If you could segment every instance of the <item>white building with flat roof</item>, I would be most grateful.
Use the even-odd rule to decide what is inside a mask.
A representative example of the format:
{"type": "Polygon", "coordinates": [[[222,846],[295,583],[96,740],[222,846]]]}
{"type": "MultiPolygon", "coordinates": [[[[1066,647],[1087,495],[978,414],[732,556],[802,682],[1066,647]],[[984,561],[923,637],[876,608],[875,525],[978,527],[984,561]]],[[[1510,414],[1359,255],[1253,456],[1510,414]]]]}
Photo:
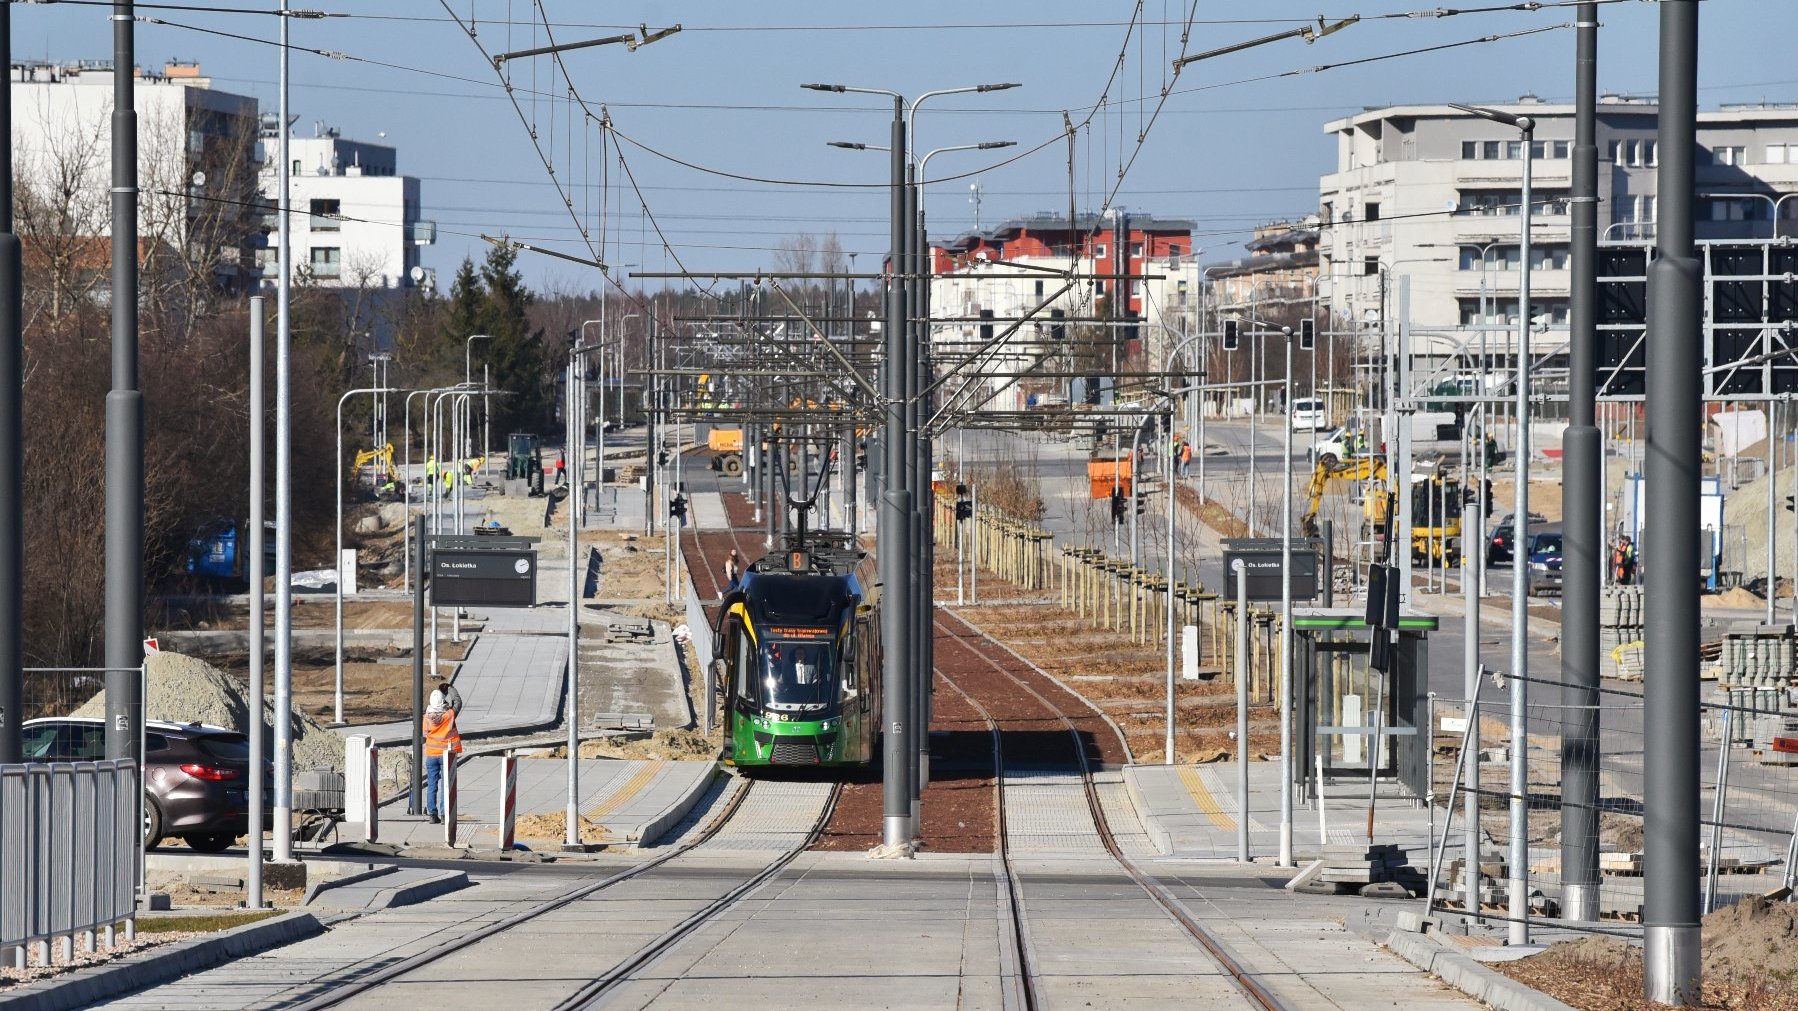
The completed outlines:
{"type": "MultiPolygon", "coordinates": [[[[336,129],[319,122],[310,136],[291,136],[289,142],[290,199],[293,210],[290,237],[296,275],[323,286],[387,288],[434,287],[432,272],[419,265],[419,248],[435,241],[435,222],[420,221],[419,179],[397,173],[397,150],[390,145],[344,139],[336,129]]],[[[267,157],[261,182],[263,197],[273,203],[278,197],[277,135],[272,121],[262,135],[267,157]]],[[[275,277],[277,252],[272,239],[263,259],[267,276],[275,277]]]]}
{"type": "MultiPolygon", "coordinates": [[[[1362,324],[1383,317],[1400,276],[1409,278],[1411,320],[1423,326],[1516,322],[1519,306],[1522,145],[1516,130],[1437,103],[1374,109],[1324,125],[1337,140],[1337,166],[1320,183],[1321,250],[1320,294],[1340,319],[1362,324]]],[[[1698,113],[1697,236],[1700,240],[1760,237],[1798,233],[1798,185],[1798,104],[1732,105],[1698,113]]],[[[1568,313],[1571,161],[1575,107],[1546,103],[1527,96],[1500,109],[1535,119],[1532,233],[1532,315],[1563,326],[1568,313]]],[[[1605,95],[1598,108],[1599,224],[1602,239],[1653,239],[1656,214],[1658,104],[1652,99],[1605,95]]]]}
{"type": "MultiPolygon", "coordinates": [[[[195,278],[204,275],[225,290],[245,290],[255,285],[254,249],[261,241],[255,197],[258,163],[256,99],[215,89],[196,63],[170,62],[158,72],[134,68],[133,101],[138,121],[139,237],[146,273],[195,278]]],[[[108,282],[113,94],[114,72],[111,62],[48,63],[15,61],[9,66],[18,230],[25,248],[27,271],[49,273],[51,288],[69,288],[77,298],[104,292],[108,282]]]]}

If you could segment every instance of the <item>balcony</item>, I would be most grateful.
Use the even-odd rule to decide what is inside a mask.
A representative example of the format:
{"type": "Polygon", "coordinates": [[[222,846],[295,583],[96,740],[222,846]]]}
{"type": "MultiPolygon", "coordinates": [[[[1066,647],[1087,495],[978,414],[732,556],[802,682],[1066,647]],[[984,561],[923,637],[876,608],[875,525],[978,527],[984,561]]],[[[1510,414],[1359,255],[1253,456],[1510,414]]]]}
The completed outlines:
{"type": "Polygon", "coordinates": [[[421,221],[415,220],[407,223],[407,240],[415,246],[434,245],[437,227],[435,221],[421,221]]]}

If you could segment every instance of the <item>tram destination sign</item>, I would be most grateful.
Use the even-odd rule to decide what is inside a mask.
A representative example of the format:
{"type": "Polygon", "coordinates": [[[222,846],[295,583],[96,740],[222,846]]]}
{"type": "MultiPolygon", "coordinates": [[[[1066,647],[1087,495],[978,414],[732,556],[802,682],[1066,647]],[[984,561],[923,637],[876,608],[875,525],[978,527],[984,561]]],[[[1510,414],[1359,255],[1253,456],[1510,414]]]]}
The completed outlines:
{"type": "MultiPolygon", "coordinates": [[[[1240,558],[1245,565],[1247,598],[1252,601],[1279,601],[1282,597],[1282,568],[1284,563],[1281,542],[1276,538],[1243,538],[1224,540],[1223,564],[1225,577],[1222,597],[1234,600],[1236,593],[1234,562],[1240,558]]],[[[1317,597],[1319,590],[1318,576],[1321,545],[1317,539],[1293,539],[1291,550],[1292,596],[1295,601],[1308,601],[1317,597]]]]}
{"type": "Polygon", "coordinates": [[[537,553],[533,548],[518,546],[468,548],[444,546],[440,542],[431,553],[431,599],[433,606],[529,607],[536,605],[537,553]]]}

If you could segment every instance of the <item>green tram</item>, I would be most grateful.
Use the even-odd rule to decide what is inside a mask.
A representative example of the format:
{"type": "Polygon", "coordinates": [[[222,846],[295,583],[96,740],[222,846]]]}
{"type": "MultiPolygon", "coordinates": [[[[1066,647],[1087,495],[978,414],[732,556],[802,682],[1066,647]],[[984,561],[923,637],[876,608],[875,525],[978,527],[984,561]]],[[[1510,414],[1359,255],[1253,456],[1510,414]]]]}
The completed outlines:
{"type": "Polygon", "coordinates": [[[714,638],[715,669],[724,695],[724,762],[740,767],[863,766],[877,755],[881,712],[879,616],[871,564],[846,533],[813,531],[791,540],[783,553],[766,555],[749,566],[739,587],[724,597],[714,638]]]}

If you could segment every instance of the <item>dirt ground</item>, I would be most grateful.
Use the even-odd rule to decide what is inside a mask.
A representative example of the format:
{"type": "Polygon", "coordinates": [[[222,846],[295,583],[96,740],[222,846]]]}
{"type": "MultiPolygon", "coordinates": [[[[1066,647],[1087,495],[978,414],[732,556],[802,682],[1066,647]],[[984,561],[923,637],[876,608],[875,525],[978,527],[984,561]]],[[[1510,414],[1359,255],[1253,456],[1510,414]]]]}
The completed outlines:
{"type": "MultiPolygon", "coordinates": [[[[1042,604],[977,605],[960,609],[974,622],[1099,707],[1122,729],[1132,756],[1139,761],[1160,761],[1165,747],[1166,661],[1162,646],[1131,643],[1113,630],[1093,627],[1091,621],[1061,607],[1057,597],[1041,593],[1042,604]]],[[[1221,761],[1235,754],[1235,690],[1233,682],[1223,678],[1176,682],[1176,759],[1183,764],[1221,761]]],[[[1263,760],[1279,753],[1277,708],[1270,704],[1250,704],[1250,754],[1263,760]]],[[[993,592],[1010,600],[1025,595],[1027,591],[1010,586],[993,592]]],[[[983,585],[1001,584],[997,577],[982,573],[983,585]]],[[[1200,642],[1210,642],[1203,631],[1200,642]]]]}
{"type": "MultiPolygon", "coordinates": [[[[1798,906],[1790,903],[1754,899],[1707,915],[1703,927],[1703,1008],[1718,1011],[1798,1011],[1798,906]]],[[[1584,1011],[1645,1011],[1669,1007],[1642,999],[1643,949],[1616,938],[1598,936],[1556,944],[1540,954],[1513,962],[1494,964],[1495,969],[1584,1011]]]]}
{"type": "MultiPolygon", "coordinates": [[[[411,650],[394,647],[370,648],[346,646],[344,675],[345,693],[344,719],[351,724],[386,722],[408,719],[411,714],[412,669],[409,660],[411,650]]],[[[327,722],[334,717],[335,651],[328,649],[295,649],[293,657],[294,708],[327,722]]],[[[445,636],[438,641],[438,676],[449,677],[455,672],[455,661],[464,659],[471,643],[468,638],[457,644],[445,636]]],[[[238,677],[247,676],[248,655],[238,650],[194,654],[238,677]]],[[[432,678],[427,664],[426,678],[432,678]]]]}

